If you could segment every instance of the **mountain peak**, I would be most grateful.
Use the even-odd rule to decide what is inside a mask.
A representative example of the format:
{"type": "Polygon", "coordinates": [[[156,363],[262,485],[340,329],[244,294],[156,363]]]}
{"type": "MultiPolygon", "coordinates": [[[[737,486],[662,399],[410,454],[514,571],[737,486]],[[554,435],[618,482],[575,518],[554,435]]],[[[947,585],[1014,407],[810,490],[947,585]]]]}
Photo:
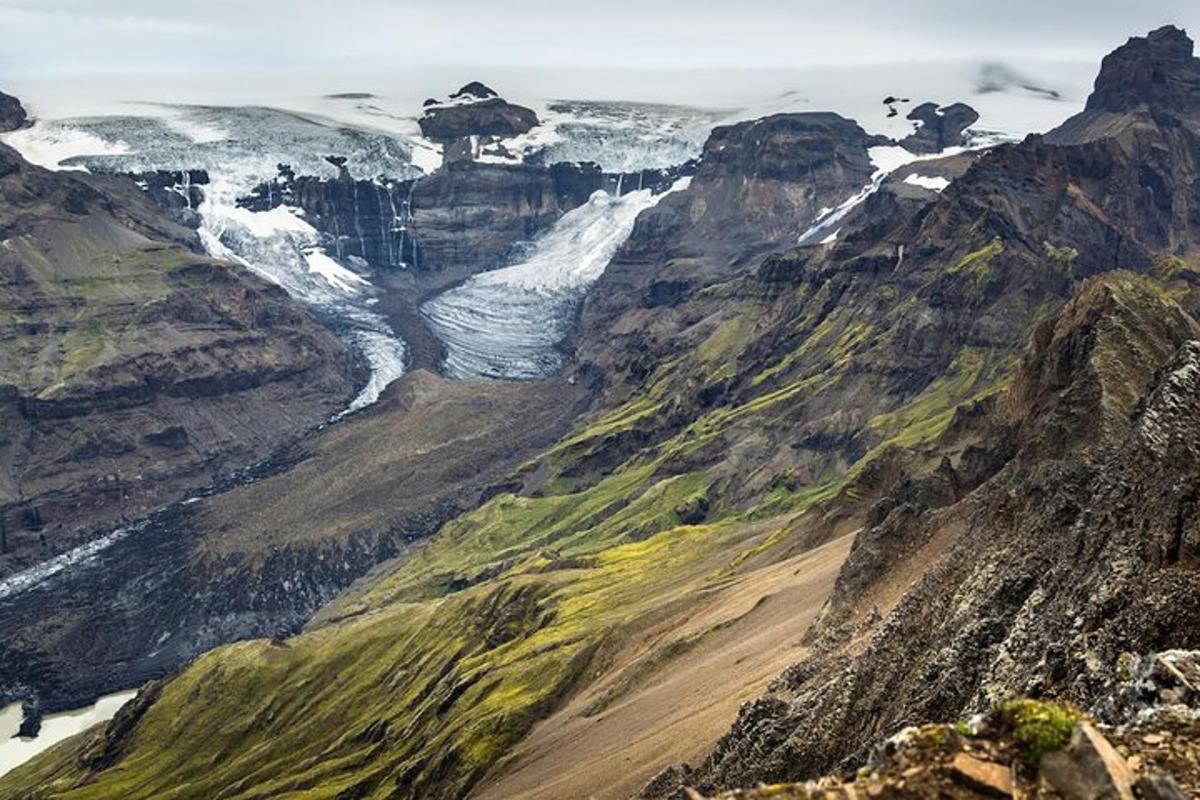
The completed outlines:
{"type": "Polygon", "coordinates": [[[1200,60],[1193,57],[1194,43],[1183,29],[1168,24],[1142,37],[1134,37],[1105,57],[1086,107],[1087,111],[1127,112],[1143,104],[1178,111],[1200,107],[1200,60]]]}

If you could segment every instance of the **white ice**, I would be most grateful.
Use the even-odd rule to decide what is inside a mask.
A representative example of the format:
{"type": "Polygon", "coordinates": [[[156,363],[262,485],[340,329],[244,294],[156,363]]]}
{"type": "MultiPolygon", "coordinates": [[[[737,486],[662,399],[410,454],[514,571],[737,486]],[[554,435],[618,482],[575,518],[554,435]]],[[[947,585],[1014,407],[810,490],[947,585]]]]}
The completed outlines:
{"type": "MultiPolygon", "coordinates": [[[[549,376],[560,368],[562,361],[561,344],[567,336],[577,308],[588,288],[597,280],[631,232],[639,214],[659,202],[666,193],[655,196],[648,189],[614,197],[598,191],[586,204],[568,213],[547,233],[533,242],[529,256],[516,265],[474,276],[462,285],[445,292],[422,306],[422,314],[447,349],[443,370],[453,378],[535,379],[549,376]]],[[[688,179],[681,179],[670,191],[685,190],[688,179]]]]}
{"type": "Polygon", "coordinates": [[[914,173],[905,177],[904,182],[908,184],[917,186],[935,191],[940,192],[947,188],[950,184],[950,180],[944,177],[938,176],[924,176],[914,173]]]}

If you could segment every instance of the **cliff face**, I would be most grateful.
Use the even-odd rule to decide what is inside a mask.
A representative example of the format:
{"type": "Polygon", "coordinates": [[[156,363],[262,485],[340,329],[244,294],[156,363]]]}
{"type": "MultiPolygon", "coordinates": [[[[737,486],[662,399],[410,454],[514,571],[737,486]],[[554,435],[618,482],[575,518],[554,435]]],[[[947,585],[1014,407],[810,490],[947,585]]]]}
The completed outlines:
{"type": "Polygon", "coordinates": [[[0,478],[0,527],[4,532],[0,570],[8,571],[43,560],[84,540],[96,527],[136,516],[260,458],[338,410],[354,390],[350,353],[279,290],[237,268],[199,255],[193,232],[167,219],[129,181],[53,173],[28,165],[10,148],[0,147],[0,271],[4,275],[0,307],[0,417],[4,418],[3,469],[0,478]]]}
{"type": "MultiPolygon", "coordinates": [[[[597,190],[625,193],[643,188],[661,192],[696,165],[621,175],[606,174],[593,164],[558,163],[547,165],[460,160],[450,162],[430,176],[408,181],[354,179],[344,170],[333,179],[297,175],[284,165],[277,180],[258,186],[239,203],[250,210],[263,211],[282,205],[298,208],[322,234],[327,251],[340,259],[359,258],[375,267],[390,270],[406,269],[439,284],[502,266],[510,261],[515,247],[545,232],[564,214],[584,204],[597,190]]],[[[181,198],[177,192],[168,194],[167,200],[181,198]]]]}

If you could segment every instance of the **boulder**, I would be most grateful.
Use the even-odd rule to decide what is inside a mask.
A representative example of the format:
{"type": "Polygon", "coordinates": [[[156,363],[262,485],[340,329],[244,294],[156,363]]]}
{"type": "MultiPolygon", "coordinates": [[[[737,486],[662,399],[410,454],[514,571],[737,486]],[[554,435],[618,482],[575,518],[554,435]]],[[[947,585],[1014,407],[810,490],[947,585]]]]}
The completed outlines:
{"type": "Polygon", "coordinates": [[[957,783],[989,796],[1000,797],[1011,797],[1013,793],[1012,770],[1006,766],[974,757],[965,753],[957,753],[950,765],[950,773],[957,783]]]}
{"type": "Polygon", "coordinates": [[[1187,800],[1187,795],[1172,776],[1163,774],[1155,774],[1141,777],[1134,785],[1134,791],[1141,800],[1187,800]]]}
{"type": "Polygon", "coordinates": [[[1134,800],[1132,775],[1125,761],[1105,738],[1090,723],[1082,722],[1076,726],[1067,747],[1045,754],[1040,761],[1041,774],[1065,800],[1134,800]]]}

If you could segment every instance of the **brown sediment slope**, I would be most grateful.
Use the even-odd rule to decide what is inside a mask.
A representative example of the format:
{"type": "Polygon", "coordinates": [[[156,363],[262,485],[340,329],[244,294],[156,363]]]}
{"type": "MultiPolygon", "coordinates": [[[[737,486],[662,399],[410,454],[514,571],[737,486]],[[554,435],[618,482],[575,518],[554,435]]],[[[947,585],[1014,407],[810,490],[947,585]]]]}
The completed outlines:
{"type": "Polygon", "coordinates": [[[850,533],[813,550],[749,572],[711,594],[696,607],[674,617],[634,641],[592,685],[536,728],[473,796],[485,800],[519,797],[529,800],[581,797],[607,800],[631,796],[668,762],[691,762],[705,755],[734,718],[739,704],[758,695],[785,668],[808,652],[801,639],[827,598],[854,536],[850,533]],[[593,709],[632,667],[649,662],[653,672],[601,710],[593,709]],[[672,648],[669,643],[697,640],[691,648],[672,648]]]}

